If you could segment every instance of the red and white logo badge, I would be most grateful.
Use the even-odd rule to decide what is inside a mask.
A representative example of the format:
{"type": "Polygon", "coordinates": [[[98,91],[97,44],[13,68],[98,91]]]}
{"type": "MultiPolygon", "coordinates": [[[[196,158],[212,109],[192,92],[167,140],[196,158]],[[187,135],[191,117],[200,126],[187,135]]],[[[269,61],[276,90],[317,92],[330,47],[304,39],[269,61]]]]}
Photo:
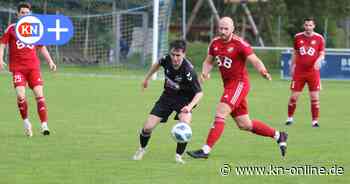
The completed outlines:
{"type": "Polygon", "coordinates": [[[44,31],[44,28],[42,23],[38,18],[34,16],[29,15],[20,19],[17,23],[15,29],[16,35],[19,40],[26,44],[33,44],[39,41],[43,35],[44,31]]]}

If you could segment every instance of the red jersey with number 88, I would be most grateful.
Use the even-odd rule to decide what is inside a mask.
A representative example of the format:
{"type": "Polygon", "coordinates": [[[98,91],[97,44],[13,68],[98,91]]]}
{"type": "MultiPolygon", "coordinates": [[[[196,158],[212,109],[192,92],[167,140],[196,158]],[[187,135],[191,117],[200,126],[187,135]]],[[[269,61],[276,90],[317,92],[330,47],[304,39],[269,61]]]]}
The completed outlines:
{"type": "Polygon", "coordinates": [[[314,65],[321,52],[325,50],[325,46],[324,39],[320,34],[316,33],[315,33],[311,36],[306,36],[304,32],[302,32],[295,35],[294,43],[295,61],[295,69],[294,74],[297,75],[307,74],[316,72],[315,68],[314,70],[314,65]]]}
{"type": "Polygon", "coordinates": [[[9,68],[11,72],[16,71],[22,70],[26,70],[39,69],[40,67],[40,62],[38,56],[37,58],[36,50],[36,46],[32,45],[29,45],[25,44],[18,39],[17,39],[15,31],[15,24],[11,24],[6,30],[4,34],[2,36],[0,40],[1,43],[5,44],[9,44],[9,68]]]}
{"type": "Polygon", "coordinates": [[[214,38],[210,44],[208,50],[208,54],[214,57],[218,65],[222,78],[225,88],[230,88],[234,83],[238,81],[249,82],[249,78],[248,73],[246,67],[246,58],[253,53],[253,51],[250,45],[239,37],[234,35],[232,35],[230,39],[227,41],[222,40],[220,37],[214,38]]]}

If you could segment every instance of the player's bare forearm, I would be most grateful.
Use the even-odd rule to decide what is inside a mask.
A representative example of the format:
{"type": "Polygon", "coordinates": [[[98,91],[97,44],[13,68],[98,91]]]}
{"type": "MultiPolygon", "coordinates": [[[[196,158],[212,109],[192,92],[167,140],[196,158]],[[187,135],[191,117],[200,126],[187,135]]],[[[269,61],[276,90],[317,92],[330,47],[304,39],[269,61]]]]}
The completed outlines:
{"type": "Polygon", "coordinates": [[[323,59],[324,61],[325,53],[323,50],[321,53],[320,51],[320,54],[315,63],[314,67],[317,71],[318,70],[321,68],[321,63],[323,59]]]}
{"type": "Polygon", "coordinates": [[[290,74],[293,75],[295,67],[295,61],[296,57],[294,49],[292,52],[291,59],[290,74]]]}
{"type": "Polygon", "coordinates": [[[155,72],[159,70],[160,66],[158,63],[154,63],[156,64],[153,64],[147,73],[144,80],[148,81],[152,76],[155,72]]]}
{"type": "Polygon", "coordinates": [[[56,71],[56,67],[57,68],[55,63],[53,61],[50,55],[50,54],[45,46],[42,46],[39,48],[41,53],[44,57],[49,66],[50,70],[52,71],[56,71]]]}
{"type": "Polygon", "coordinates": [[[271,80],[272,79],[265,66],[261,60],[254,54],[252,54],[247,57],[247,59],[250,63],[251,62],[254,67],[262,76],[268,80],[271,80]]]}
{"type": "Polygon", "coordinates": [[[2,70],[4,68],[5,64],[3,60],[4,56],[4,50],[6,45],[1,43],[0,46],[0,70],[2,70]]]}
{"type": "Polygon", "coordinates": [[[192,100],[188,105],[191,109],[197,104],[198,104],[201,99],[203,96],[203,92],[202,91],[197,93],[196,93],[192,100]]]}
{"type": "Polygon", "coordinates": [[[207,55],[207,56],[203,63],[202,68],[202,72],[200,76],[200,83],[203,83],[204,81],[209,79],[210,77],[210,73],[213,67],[213,56],[209,55],[207,55]]]}
{"type": "Polygon", "coordinates": [[[207,75],[210,73],[213,67],[213,56],[209,55],[208,55],[204,61],[202,67],[202,74],[207,75]]]}
{"type": "Polygon", "coordinates": [[[144,91],[144,89],[148,87],[148,82],[151,77],[155,72],[159,70],[160,66],[160,64],[158,63],[154,63],[156,64],[153,64],[147,73],[144,80],[142,82],[142,91],[144,91]]]}
{"type": "Polygon", "coordinates": [[[45,46],[41,46],[43,47],[40,47],[40,51],[41,53],[44,57],[47,63],[50,64],[48,63],[53,63],[53,61],[50,55],[50,54],[45,46]]]}
{"type": "Polygon", "coordinates": [[[4,52],[6,45],[2,43],[0,45],[0,61],[3,62],[4,52]]]}

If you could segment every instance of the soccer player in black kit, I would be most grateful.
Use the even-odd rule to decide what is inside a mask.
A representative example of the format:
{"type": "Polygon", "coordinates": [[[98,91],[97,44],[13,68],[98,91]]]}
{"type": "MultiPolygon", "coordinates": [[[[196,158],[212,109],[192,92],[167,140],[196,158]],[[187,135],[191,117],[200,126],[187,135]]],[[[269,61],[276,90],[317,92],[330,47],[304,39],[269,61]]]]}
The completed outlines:
{"type": "MultiPolygon", "coordinates": [[[[179,122],[191,123],[192,115],[192,110],[200,100],[202,98],[203,94],[201,87],[198,80],[197,75],[192,65],[189,60],[185,58],[186,46],[186,42],[182,40],[177,40],[170,43],[170,49],[169,53],[160,59],[157,63],[153,64],[146,75],[144,80],[142,83],[142,88],[144,89],[148,87],[148,83],[152,75],[162,67],[164,68],[165,81],[164,82],[164,89],[161,95],[151,111],[140,133],[140,148],[138,149],[133,157],[134,160],[142,160],[143,157],[146,151],[146,147],[151,136],[151,134],[155,127],[160,123],[165,123],[172,112],[176,112],[175,120],[179,120],[179,122]]],[[[187,143],[177,143],[175,161],[178,163],[184,164],[185,163],[182,156],[186,148],[187,143]]]]}

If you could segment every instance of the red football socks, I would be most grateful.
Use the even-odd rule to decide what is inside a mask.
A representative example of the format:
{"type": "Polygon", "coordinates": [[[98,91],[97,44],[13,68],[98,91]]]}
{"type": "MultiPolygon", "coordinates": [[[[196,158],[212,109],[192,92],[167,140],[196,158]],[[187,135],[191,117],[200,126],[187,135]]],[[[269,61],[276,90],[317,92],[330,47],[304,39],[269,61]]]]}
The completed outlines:
{"type": "Polygon", "coordinates": [[[47,124],[47,111],[45,102],[45,98],[43,97],[38,97],[36,98],[37,104],[37,109],[38,113],[41,123],[42,123],[46,122],[47,124]]]}
{"type": "Polygon", "coordinates": [[[319,111],[320,107],[319,100],[311,100],[311,107],[312,119],[313,121],[317,121],[319,117],[319,111]]]}
{"type": "Polygon", "coordinates": [[[272,139],[275,135],[275,131],[276,133],[275,129],[262,122],[258,120],[252,120],[252,128],[251,132],[253,132],[255,134],[268,137],[272,137],[272,139]]]}
{"type": "Polygon", "coordinates": [[[206,144],[211,148],[213,147],[216,142],[217,142],[224,130],[225,123],[225,119],[220,117],[216,117],[213,126],[210,130],[207,139],[206,144]]]}
{"type": "Polygon", "coordinates": [[[22,119],[24,120],[28,118],[28,107],[27,102],[25,98],[17,98],[17,103],[22,119]]]}
{"type": "Polygon", "coordinates": [[[290,98],[288,104],[288,117],[293,117],[296,107],[296,100],[294,98],[290,98]]]}

